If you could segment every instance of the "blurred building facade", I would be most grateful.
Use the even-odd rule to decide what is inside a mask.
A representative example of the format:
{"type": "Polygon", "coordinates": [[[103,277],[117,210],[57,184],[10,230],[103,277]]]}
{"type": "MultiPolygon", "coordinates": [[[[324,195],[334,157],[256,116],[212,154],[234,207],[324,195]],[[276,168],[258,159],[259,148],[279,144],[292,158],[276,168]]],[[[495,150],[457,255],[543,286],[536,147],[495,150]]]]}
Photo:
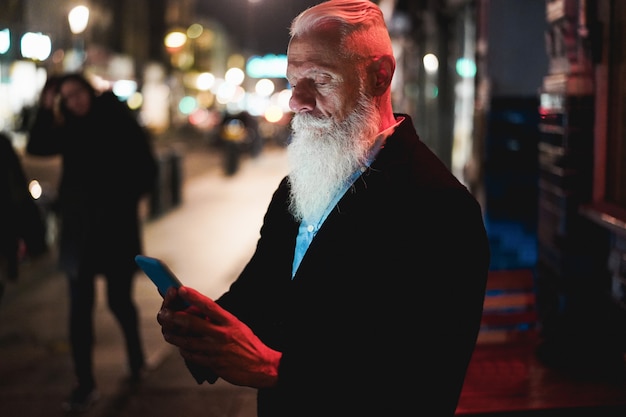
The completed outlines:
{"type": "Polygon", "coordinates": [[[544,358],[565,366],[586,361],[619,369],[626,351],[626,161],[624,53],[626,3],[617,1],[549,0],[395,1],[392,6],[396,20],[389,25],[399,50],[399,88],[395,90],[396,107],[414,115],[422,139],[448,164],[482,202],[493,251],[492,269],[530,268],[535,272],[537,297],[542,324],[544,358]],[[432,53],[438,60],[438,70],[428,72],[425,57],[432,53]],[[459,63],[475,63],[475,73],[465,72],[459,63]]]}
{"type": "MultiPolygon", "coordinates": [[[[213,71],[223,76],[228,55],[233,51],[227,35],[219,23],[207,16],[196,16],[195,11],[196,0],[143,0],[128,2],[117,0],[90,0],[79,3],[73,0],[51,2],[44,0],[8,0],[0,4],[0,31],[7,34],[8,42],[6,50],[0,49],[0,97],[0,129],[14,131],[19,129],[20,108],[34,105],[47,75],[75,71],[84,71],[93,79],[98,80],[101,89],[110,89],[116,81],[124,80],[140,92],[145,82],[165,86],[171,103],[187,81],[182,76],[189,71],[213,71]],[[22,38],[29,32],[44,35],[50,42],[48,55],[40,59],[23,56],[22,38]],[[164,44],[164,38],[171,31],[186,31],[193,23],[199,27],[197,38],[179,50],[168,49],[164,44]],[[85,30],[79,33],[72,33],[68,19],[71,10],[79,4],[87,6],[89,13],[85,30]]],[[[175,120],[177,112],[173,104],[164,114],[175,120]]],[[[150,103],[165,103],[162,99],[150,103]]]]}
{"type": "Polygon", "coordinates": [[[568,360],[577,356],[591,357],[599,363],[619,361],[626,349],[626,133],[624,122],[626,86],[624,75],[624,41],[626,37],[626,3],[617,1],[548,0],[546,4],[546,20],[548,24],[546,43],[549,65],[540,93],[540,109],[538,234],[539,250],[537,269],[537,284],[547,343],[547,354],[556,361],[568,360]]]}

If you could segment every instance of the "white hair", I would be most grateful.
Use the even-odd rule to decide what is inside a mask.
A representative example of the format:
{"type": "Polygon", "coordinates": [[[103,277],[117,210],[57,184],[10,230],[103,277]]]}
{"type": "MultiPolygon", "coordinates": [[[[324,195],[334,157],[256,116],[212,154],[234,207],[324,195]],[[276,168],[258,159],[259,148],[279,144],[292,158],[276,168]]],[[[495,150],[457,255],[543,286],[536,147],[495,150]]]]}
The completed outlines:
{"type": "Polygon", "coordinates": [[[393,55],[392,45],[382,11],[376,4],[368,0],[329,0],[306,9],[293,19],[290,28],[291,38],[296,37],[317,29],[329,27],[339,31],[342,36],[342,44],[347,52],[357,53],[351,46],[358,45],[358,53],[372,56],[393,55]],[[357,41],[353,44],[345,45],[348,41],[357,41]]]}

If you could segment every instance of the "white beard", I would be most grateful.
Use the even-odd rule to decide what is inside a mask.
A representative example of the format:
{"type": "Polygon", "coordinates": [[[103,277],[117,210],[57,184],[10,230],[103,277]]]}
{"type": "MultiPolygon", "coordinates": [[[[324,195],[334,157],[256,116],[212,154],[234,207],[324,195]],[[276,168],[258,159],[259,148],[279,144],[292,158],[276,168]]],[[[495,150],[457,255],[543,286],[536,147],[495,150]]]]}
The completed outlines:
{"type": "Polygon", "coordinates": [[[291,189],[289,210],[297,221],[317,219],[322,216],[336,194],[346,183],[355,171],[366,164],[369,151],[375,142],[380,124],[380,117],[373,103],[362,94],[356,107],[342,123],[332,118],[318,118],[306,113],[295,113],[292,122],[292,140],[287,149],[287,154],[291,167],[289,178],[291,189]]]}

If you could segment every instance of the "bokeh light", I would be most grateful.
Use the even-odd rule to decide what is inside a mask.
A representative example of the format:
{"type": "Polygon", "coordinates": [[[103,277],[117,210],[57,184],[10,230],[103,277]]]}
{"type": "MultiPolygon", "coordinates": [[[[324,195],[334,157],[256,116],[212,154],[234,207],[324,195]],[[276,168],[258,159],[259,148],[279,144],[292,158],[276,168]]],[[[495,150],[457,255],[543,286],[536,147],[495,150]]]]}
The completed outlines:
{"type": "Polygon", "coordinates": [[[429,53],[423,56],[423,64],[425,69],[427,73],[431,74],[437,72],[439,66],[439,62],[437,56],[431,53],[429,53]]]}

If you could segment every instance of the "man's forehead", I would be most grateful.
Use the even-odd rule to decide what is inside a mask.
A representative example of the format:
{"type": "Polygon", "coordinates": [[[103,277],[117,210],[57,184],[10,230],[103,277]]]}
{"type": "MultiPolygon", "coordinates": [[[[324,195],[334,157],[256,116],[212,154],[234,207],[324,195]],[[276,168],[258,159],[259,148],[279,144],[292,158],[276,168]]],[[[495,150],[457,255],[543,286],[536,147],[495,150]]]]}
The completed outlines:
{"type": "Polygon", "coordinates": [[[321,38],[306,35],[293,38],[289,46],[287,54],[288,61],[288,65],[293,67],[316,66],[334,68],[341,62],[345,63],[346,55],[341,53],[341,49],[336,41],[333,45],[332,38],[321,38]]]}
{"type": "Polygon", "coordinates": [[[293,44],[306,44],[313,48],[337,48],[342,42],[342,37],[339,31],[335,30],[324,30],[321,28],[315,28],[292,37],[289,44],[289,48],[293,44]]]}

